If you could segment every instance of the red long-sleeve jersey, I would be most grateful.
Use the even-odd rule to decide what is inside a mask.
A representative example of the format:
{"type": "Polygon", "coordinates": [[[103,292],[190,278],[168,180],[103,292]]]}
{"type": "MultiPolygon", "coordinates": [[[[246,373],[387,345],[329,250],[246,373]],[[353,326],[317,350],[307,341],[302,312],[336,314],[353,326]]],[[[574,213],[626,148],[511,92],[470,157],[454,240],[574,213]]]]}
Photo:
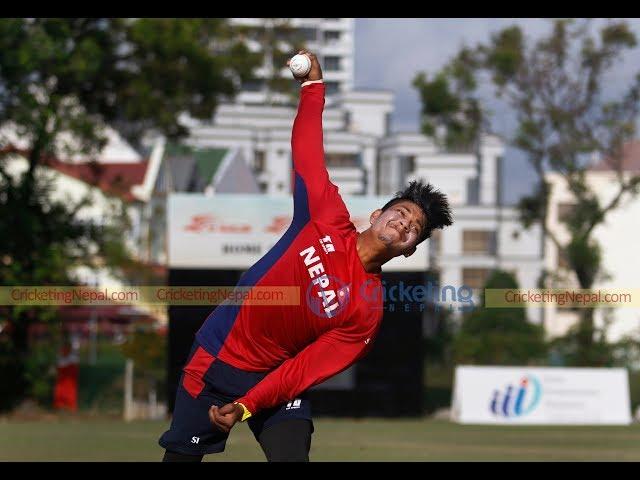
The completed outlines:
{"type": "Polygon", "coordinates": [[[292,145],[294,188],[294,213],[292,223],[281,239],[241,277],[238,286],[300,286],[300,304],[279,306],[233,305],[219,305],[209,316],[197,334],[197,340],[212,356],[240,369],[251,371],[271,371],[239,400],[253,413],[293,399],[307,389],[346,369],[360,358],[371,347],[382,317],[381,275],[366,272],[358,255],[356,246],[357,232],[337,188],[330,180],[325,166],[322,127],[325,86],[319,82],[302,87],[300,101],[292,133],[292,145]]]}

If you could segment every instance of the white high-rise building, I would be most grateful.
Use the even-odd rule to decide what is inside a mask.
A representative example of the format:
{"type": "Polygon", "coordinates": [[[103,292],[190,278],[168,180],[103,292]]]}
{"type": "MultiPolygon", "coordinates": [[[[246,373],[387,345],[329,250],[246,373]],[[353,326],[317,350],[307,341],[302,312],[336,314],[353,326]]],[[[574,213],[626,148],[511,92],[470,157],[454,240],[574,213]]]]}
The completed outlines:
{"type": "MultiPolygon", "coordinates": [[[[351,90],[354,84],[354,18],[301,18],[279,19],[257,18],[231,18],[229,23],[257,30],[255,35],[248,34],[247,45],[253,51],[264,51],[264,46],[260,41],[258,29],[271,28],[285,21],[296,33],[298,38],[302,39],[306,47],[317,55],[321,63],[328,96],[351,90]]],[[[266,102],[268,98],[286,101],[286,97],[275,95],[269,95],[266,79],[272,75],[272,64],[267,59],[264,65],[256,70],[255,74],[259,79],[243,85],[241,93],[236,98],[237,102],[244,104],[261,104],[266,102]]],[[[282,51],[294,54],[295,45],[289,45],[284,37],[279,46],[282,51]]],[[[279,70],[279,75],[285,78],[291,78],[291,74],[284,63],[279,70]]]]}

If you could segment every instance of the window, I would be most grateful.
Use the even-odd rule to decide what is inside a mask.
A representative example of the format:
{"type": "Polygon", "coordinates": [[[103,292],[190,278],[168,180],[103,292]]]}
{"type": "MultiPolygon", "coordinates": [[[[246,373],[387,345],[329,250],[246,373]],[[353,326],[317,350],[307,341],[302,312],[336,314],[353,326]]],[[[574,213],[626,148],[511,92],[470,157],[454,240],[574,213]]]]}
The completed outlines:
{"type": "Polygon", "coordinates": [[[401,184],[400,189],[404,188],[406,181],[407,176],[411,174],[411,173],[415,171],[415,156],[399,156],[400,166],[400,182],[401,184]]]}
{"type": "Polygon", "coordinates": [[[378,160],[376,163],[376,176],[378,183],[378,192],[382,194],[388,194],[394,192],[394,186],[391,185],[390,180],[390,176],[382,173],[390,171],[392,161],[390,157],[386,155],[378,155],[378,160]]]}
{"type": "Polygon", "coordinates": [[[350,111],[345,111],[344,115],[345,121],[345,126],[347,130],[351,130],[352,126],[352,116],[350,111]]]}
{"type": "Polygon", "coordinates": [[[469,287],[473,289],[483,289],[490,274],[492,270],[485,268],[462,268],[462,277],[463,285],[469,287]]]}
{"type": "Polygon", "coordinates": [[[254,79],[250,80],[242,81],[242,90],[249,92],[258,92],[262,91],[265,85],[265,81],[262,79],[254,79]]]}
{"type": "Polygon", "coordinates": [[[341,33],[342,32],[338,31],[326,30],[328,31],[324,31],[324,41],[328,43],[335,42],[339,41],[340,39],[341,33]]]}
{"type": "Polygon", "coordinates": [[[334,153],[325,155],[325,160],[327,167],[347,168],[349,167],[354,168],[358,168],[360,165],[360,156],[357,154],[349,154],[334,153]]]}
{"type": "Polygon", "coordinates": [[[558,222],[567,222],[574,213],[576,205],[571,203],[558,203],[558,222]]]}
{"type": "Polygon", "coordinates": [[[479,205],[479,178],[471,178],[467,180],[467,205],[479,205]]]}
{"type": "Polygon", "coordinates": [[[323,82],[325,83],[326,94],[329,95],[337,94],[339,91],[339,82],[333,81],[327,81],[323,82]]]}
{"type": "Polygon", "coordinates": [[[265,171],[265,152],[262,150],[255,150],[254,153],[254,165],[253,165],[255,173],[260,173],[265,171]]]}
{"type": "Polygon", "coordinates": [[[325,57],[324,58],[324,63],[323,67],[325,71],[337,71],[341,70],[340,66],[340,62],[341,58],[337,56],[327,56],[325,57]]]}
{"type": "Polygon", "coordinates": [[[496,250],[495,239],[496,236],[494,231],[466,230],[463,233],[463,253],[468,254],[475,254],[494,255],[496,250]]]}
{"type": "Polygon", "coordinates": [[[301,35],[304,40],[309,41],[316,41],[317,39],[317,30],[316,28],[308,27],[302,27],[298,29],[298,33],[301,35]]]}
{"type": "Polygon", "coordinates": [[[496,201],[498,205],[504,205],[503,177],[503,169],[504,159],[501,155],[496,158],[496,178],[495,176],[496,184],[496,201]]]}
{"type": "Polygon", "coordinates": [[[392,120],[392,116],[389,112],[385,114],[385,135],[390,135],[391,131],[392,120]]]}
{"type": "Polygon", "coordinates": [[[279,19],[283,23],[280,23],[273,25],[273,32],[275,35],[275,37],[283,41],[291,43],[292,42],[296,43],[297,29],[290,24],[288,20],[279,19]]]}

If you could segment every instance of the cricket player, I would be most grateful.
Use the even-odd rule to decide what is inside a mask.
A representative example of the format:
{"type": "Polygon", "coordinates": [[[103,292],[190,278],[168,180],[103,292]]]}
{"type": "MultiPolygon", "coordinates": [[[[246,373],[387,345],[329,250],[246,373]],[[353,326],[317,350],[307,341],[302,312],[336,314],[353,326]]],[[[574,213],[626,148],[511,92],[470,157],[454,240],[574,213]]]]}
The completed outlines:
{"type": "Polygon", "coordinates": [[[450,225],[452,221],[447,197],[428,184],[414,182],[379,209],[371,212],[369,229],[358,234],[336,186],[330,181],[324,159],[322,120],[325,96],[321,67],[315,55],[303,50],[312,62],[311,70],[301,81],[300,101],[292,132],[294,214],[291,225],[279,241],[241,277],[238,287],[300,286],[300,305],[265,306],[221,304],[211,313],[197,333],[178,387],[171,426],[158,441],[166,450],[163,461],[201,461],[204,454],[223,452],[229,432],[237,422],[247,422],[269,461],[308,461],[313,427],[307,390],[351,366],[371,349],[382,319],[381,266],[394,257],[412,255],[419,243],[430,237],[432,231],[450,225]]]}

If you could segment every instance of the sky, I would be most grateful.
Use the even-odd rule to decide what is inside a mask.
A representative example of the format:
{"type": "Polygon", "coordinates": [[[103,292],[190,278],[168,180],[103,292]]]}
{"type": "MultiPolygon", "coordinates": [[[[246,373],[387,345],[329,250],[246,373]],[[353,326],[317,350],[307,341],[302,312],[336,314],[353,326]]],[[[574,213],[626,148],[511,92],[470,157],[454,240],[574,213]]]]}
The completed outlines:
{"type": "MultiPolygon", "coordinates": [[[[391,19],[377,18],[372,19],[358,18],[355,22],[355,87],[387,89],[395,92],[395,110],[392,120],[392,131],[419,131],[420,100],[416,89],[410,86],[414,77],[420,70],[432,74],[441,68],[463,45],[474,46],[478,43],[487,41],[492,33],[515,23],[522,28],[528,38],[536,39],[549,31],[550,21],[542,19],[461,18],[457,19],[439,18],[435,19],[395,18],[391,19]]],[[[514,203],[523,195],[531,191],[534,174],[523,155],[516,149],[508,147],[505,153],[503,189],[506,203],[514,203]]],[[[635,72],[640,69],[640,48],[635,48],[615,69],[606,83],[611,92],[621,91],[635,72]]],[[[509,135],[513,119],[506,110],[495,110],[492,124],[495,131],[505,137],[509,135]]],[[[640,19],[629,19],[629,23],[640,39],[640,19]]]]}

